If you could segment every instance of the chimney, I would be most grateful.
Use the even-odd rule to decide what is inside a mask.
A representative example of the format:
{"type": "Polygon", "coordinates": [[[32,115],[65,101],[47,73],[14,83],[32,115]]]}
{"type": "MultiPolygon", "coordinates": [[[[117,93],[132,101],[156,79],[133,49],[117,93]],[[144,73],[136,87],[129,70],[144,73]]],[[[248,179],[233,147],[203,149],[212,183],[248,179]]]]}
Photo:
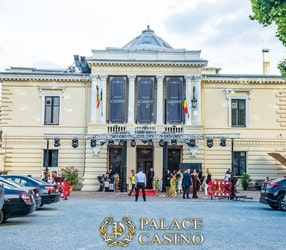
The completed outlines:
{"type": "Polygon", "coordinates": [[[267,57],[268,56],[266,56],[269,51],[269,49],[264,48],[263,50],[262,48],[263,58],[263,75],[265,75],[269,74],[270,70],[270,63],[267,57]]]}

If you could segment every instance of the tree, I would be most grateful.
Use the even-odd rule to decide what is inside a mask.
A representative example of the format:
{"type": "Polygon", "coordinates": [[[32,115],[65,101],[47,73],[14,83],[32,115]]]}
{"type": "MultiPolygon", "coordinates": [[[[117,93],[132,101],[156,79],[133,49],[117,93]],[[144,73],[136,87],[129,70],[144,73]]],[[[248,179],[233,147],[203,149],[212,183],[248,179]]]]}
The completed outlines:
{"type": "MultiPolygon", "coordinates": [[[[268,26],[273,23],[277,25],[277,30],[276,35],[285,47],[286,45],[286,0],[251,0],[252,8],[254,15],[251,15],[250,18],[251,20],[255,20],[257,21],[265,27],[268,26]]],[[[286,58],[282,59],[278,65],[278,67],[283,77],[286,78],[286,58]]]]}

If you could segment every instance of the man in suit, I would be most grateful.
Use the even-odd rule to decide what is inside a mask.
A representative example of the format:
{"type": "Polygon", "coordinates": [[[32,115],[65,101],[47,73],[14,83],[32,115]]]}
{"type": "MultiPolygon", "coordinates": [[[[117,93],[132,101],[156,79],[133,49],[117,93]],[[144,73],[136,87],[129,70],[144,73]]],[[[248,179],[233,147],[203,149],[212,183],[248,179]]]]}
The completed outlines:
{"type": "Polygon", "coordinates": [[[187,199],[191,198],[189,196],[190,188],[192,184],[190,172],[190,169],[188,169],[184,171],[182,182],[183,192],[183,199],[187,198],[187,199]]]}

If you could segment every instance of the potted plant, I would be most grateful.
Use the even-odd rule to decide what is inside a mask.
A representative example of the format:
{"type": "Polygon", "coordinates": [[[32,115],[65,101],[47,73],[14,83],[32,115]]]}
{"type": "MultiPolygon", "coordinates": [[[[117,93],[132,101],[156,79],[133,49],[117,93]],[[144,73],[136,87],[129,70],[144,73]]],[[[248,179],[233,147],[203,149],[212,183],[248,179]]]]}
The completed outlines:
{"type": "Polygon", "coordinates": [[[247,190],[248,188],[248,186],[251,181],[250,175],[246,173],[243,173],[242,177],[241,178],[241,183],[244,190],[247,190]]]}
{"type": "Polygon", "coordinates": [[[79,181],[79,177],[78,174],[79,170],[75,167],[71,166],[72,167],[66,167],[62,169],[61,169],[63,177],[64,177],[64,181],[68,181],[72,187],[73,186],[78,185],[79,181]]]}

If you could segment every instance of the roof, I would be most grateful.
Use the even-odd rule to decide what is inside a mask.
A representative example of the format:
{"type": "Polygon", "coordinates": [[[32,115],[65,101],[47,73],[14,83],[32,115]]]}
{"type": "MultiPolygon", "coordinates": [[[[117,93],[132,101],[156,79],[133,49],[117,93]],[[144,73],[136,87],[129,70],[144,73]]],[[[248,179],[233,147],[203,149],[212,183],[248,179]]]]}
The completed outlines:
{"type": "Polygon", "coordinates": [[[143,30],[141,35],[135,38],[125,45],[122,49],[128,49],[126,50],[135,49],[154,50],[173,50],[173,47],[171,46],[165,41],[154,33],[154,30],[150,29],[150,27],[148,24],[147,29],[143,30]]]}

